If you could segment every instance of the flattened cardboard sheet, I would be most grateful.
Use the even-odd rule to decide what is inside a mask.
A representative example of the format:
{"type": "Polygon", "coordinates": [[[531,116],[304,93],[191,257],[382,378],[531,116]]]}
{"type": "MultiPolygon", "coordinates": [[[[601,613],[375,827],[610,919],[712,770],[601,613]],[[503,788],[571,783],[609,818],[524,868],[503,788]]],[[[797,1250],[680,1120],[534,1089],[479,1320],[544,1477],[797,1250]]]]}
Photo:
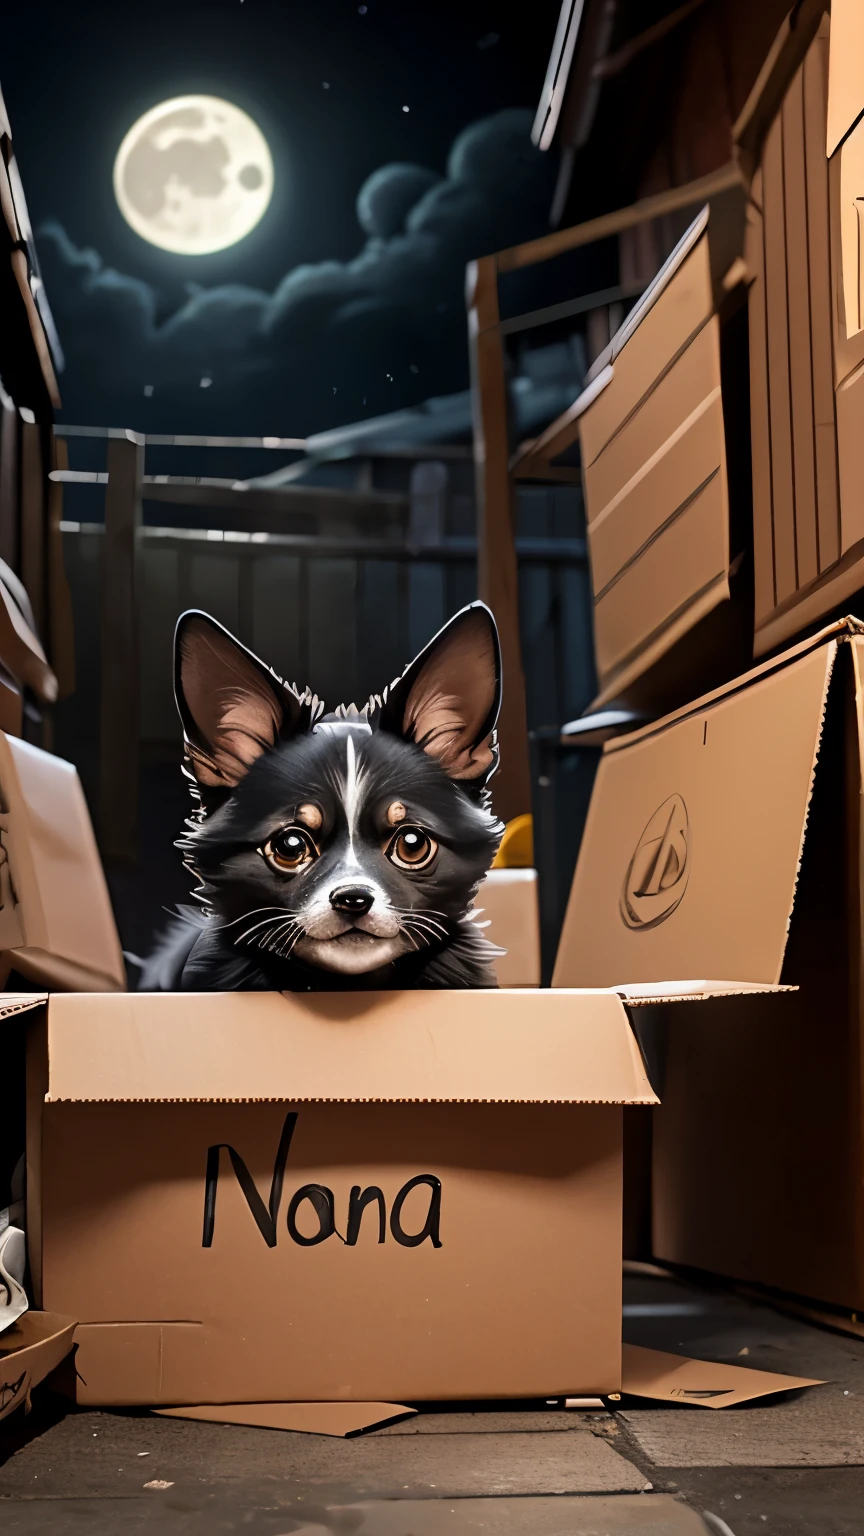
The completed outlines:
{"type": "Polygon", "coordinates": [[[627,1395],[648,1398],[675,1405],[719,1409],[793,1390],[826,1384],[817,1380],[761,1371],[737,1366],[696,1360],[625,1343],[623,1347],[622,1372],[622,1392],[627,1395]]]}
{"type": "Polygon", "coordinates": [[[553,976],[553,986],[602,986],[665,981],[683,976],[721,976],[774,987],[780,979],[828,693],[838,642],[832,639],[741,687],[742,680],[604,752],[595,785],[553,976]]]}
{"type": "Polygon", "coordinates": [[[74,1319],[58,1313],[29,1311],[0,1336],[0,1421],[25,1404],[31,1390],[46,1378],[71,1350],[77,1325],[74,1319]]]}
{"type": "Polygon", "coordinates": [[[311,1402],[208,1405],[154,1409],[160,1416],[257,1427],[345,1438],[349,1438],[398,1422],[415,1415],[417,1410],[400,1404],[352,1402],[311,1402]]]}

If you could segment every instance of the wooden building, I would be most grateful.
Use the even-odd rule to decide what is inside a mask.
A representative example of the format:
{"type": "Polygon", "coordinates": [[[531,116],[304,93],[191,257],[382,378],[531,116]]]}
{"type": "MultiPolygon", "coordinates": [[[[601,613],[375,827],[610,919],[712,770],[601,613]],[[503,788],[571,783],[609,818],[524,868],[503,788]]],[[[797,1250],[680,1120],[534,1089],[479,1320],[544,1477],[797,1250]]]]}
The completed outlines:
{"type": "MultiPolygon", "coordinates": [[[[478,386],[476,452],[485,587],[519,657],[509,535],[514,487],[521,481],[582,484],[591,561],[599,709],[621,704],[654,716],[741,671],[752,661],[857,601],[864,585],[864,319],[861,194],[864,187],[864,7],[856,0],[745,3],[741,0],[692,0],[680,6],[564,0],[533,136],[540,147],[560,150],[561,168],[548,237],[479,261],[470,276],[472,345],[478,386]],[[507,418],[508,343],[515,326],[582,326],[590,365],[584,392],[535,439],[514,442],[507,418]],[[536,277],[514,321],[512,274],[536,277]]],[[[520,703],[511,699],[503,730],[511,777],[505,813],[527,808],[526,755],[519,780],[520,703]]]]}

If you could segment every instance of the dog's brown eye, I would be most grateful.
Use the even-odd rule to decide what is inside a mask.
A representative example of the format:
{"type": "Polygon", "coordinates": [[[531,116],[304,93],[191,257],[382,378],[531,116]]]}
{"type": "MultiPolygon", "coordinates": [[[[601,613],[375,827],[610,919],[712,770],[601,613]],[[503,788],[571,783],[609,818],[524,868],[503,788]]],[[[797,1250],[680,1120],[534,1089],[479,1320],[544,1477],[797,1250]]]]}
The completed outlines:
{"type": "Polygon", "coordinates": [[[439,847],[430,836],[420,828],[411,826],[401,829],[393,839],[386,850],[388,858],[398,867],[415,870],[426,867],[434,859],[439,847]]]}
{"type": "Polygon", "coordinates": [[[270,867],[280,872],[295,872],[311,862],[318,857],[318,851],[310,836],[304,829],[290,825],[268,840],[261,850],[270,867]]]}

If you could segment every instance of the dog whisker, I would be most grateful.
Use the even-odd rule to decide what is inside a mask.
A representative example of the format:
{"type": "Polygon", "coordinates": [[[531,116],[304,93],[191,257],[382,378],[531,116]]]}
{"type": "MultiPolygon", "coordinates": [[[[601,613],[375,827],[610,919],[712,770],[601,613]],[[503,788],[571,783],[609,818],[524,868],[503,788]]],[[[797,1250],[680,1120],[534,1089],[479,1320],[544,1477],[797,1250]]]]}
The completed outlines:
{"type": "Polygon", "coordinates": [[[442,937],[446,937],[447,931],[444,925],[433,920],[428,919],[418,918],[417,921],[425,926],[429,931],[436,932],[442,937]]]}
{"type": "Polygon", "coordinates": [[[235,945],[247,938],[257,930],[262,929],[270,929],[276,924],[283,920],[286,916],[284,908],[275,908],[270,909],[275,915],[261,920],[247,929],[235,939],[235,945]]]}
{"type": "Polygon", "coordinates": [[[415,950],[419,950],[422,947],[428,947],[431,941],[427,936],[419,933],[415,936],[409,929],[404,929],[415,950]]]}
{"type": "Polygon", "coordinates": [[[284,908],[272,906],[253,909],[227,923],[216,926],[214,931],[221,932],[237,925],[260,913],[274,914],[269,918],[264,918],[240,935],[234,942],[238,943],[247,934],[262,926],[269,921],[277,919],[284,914],[284,908]]]}
{"type": "Polygon", "coordinates": [[[275,925],[261,947],[271,952],[275,951],[283,936],[289,934],[291,930],[296,924],[296,918],[288,917],[275,925]]]}
{"type": "Polygon", "coordinates": [[[413,931],[427,946],[442,937],[442,933],[438,931],[438,926],[433,926],[424,919],[406,915],[403,922],[404,931],[413,931]]]}
{"type": "Polygon", "coordinates": [[[288,933],[277,948],[277,952],[281,957],[286,958],[290,955],[298,940],[304,931],[301,924],[295,923],[293,934],[289,929],[288,933]]]}
{"type": "Polygon", "coordinates": [[[224,931],[260,913],[272,913],[281,914],[285,909],[274,905],[270,905],[251,910],[244,913],[232,920],[215,926],[215,931],[224,931]]]}
{"type": "Polygon", "coordinates": [[[406,920],[442,938],[446,938],[447,932],[445,925],[432,918],[427,917],[423,912],[410,911],[404,914],[406,920]]]}
{"type": "Polygon", "coordinates": [[[276,947],[276,953],[283,957],[287,957],[291,952],[302,933],[302,929],[297,925],[293,929],[287,930],[284,936],[276,947]]]}
{"type": "Polygon", "coordinates": [[[290,925],[285,925],[285,931],[279,946],[282,953],[285,949],[286,944],[289,951],[305,931],[302,923],[295,918],[290,925]]]}
{"type": "Polygon", "coordinates": [[[406,915],[423,921],[436,928],[441,932],[442,936],[446,936],[447,931],[445,922],[439,922],[438,918],[445,918],[445,914],[437,912],[432,909],[418,909],[407,909],[406,915]]]}
{"type": "Polygon", "coordinates": [[[235,941],[235,946],[248,939],[253,944],[258,947],[262,947],[270,937],[278,923],[278,919],[270,919],[241,934],[235,941]]]}
{"type": "Polygon", "coordinates": [[[404,922],[400,922],[399,931],[405,934],[409,941],[415,951],[419,950],[420,945],[404,922]]]}

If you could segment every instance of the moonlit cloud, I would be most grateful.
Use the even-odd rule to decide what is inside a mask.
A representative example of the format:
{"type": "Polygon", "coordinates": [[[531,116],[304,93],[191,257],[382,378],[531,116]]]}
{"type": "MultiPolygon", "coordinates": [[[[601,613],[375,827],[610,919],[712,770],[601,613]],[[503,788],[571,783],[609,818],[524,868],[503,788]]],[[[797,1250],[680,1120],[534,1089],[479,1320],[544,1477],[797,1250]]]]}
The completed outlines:
{"type": "Polygon", "coordinates": [[[352,260],[300,265],[287,273],[271,293],[238,283],[194,290],[169,318],[160,318],[156,292],[145,281],[106,267],[96,251],[78,248],[59,224],[49,223],[39,231],[39,251],[46,287],[68,360],[62,384],[66,418],[182,431],[202,424],[211,430],[300,435],[467,386],[464,268],[468,259],[544,232],[556,166],[530,144],[531,112],[516,109],[500,112],[465,129],[452,145],[445,175],[405,162],[382,167],[366,180],[357,198],[358,223],[365,242],[352,260]]]}

